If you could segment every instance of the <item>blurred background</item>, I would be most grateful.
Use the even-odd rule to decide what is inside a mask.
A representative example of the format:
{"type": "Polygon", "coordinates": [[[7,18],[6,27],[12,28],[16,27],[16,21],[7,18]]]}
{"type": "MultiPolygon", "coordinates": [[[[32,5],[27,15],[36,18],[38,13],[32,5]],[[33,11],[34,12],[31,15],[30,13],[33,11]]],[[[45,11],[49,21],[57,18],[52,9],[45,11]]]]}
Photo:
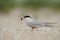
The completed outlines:
{"type": "Polygon", "coordinates": [[[60,40],[60,0],[0,0],[0,40],[60,40]],[[30,27],[25,24],[22,24],[20,18],[26,15],[29,15],[33,18],[39,21],[44,22],[51,22],[49,23],[53,22],[57,23],[52,26],[54,27],[47,27],[39,28],[35,29],[38,31],[32,31],[34,32],[29,31],[32,29],[30,27]]]}

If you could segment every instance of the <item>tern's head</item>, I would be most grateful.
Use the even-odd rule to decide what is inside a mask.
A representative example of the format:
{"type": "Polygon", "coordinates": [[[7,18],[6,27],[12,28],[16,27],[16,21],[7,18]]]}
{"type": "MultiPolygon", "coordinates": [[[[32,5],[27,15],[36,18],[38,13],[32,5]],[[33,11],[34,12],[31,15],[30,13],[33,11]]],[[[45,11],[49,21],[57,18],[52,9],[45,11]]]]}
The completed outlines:
{"type": "Polygon", "coordinates": [[[28,15],[27,15],[25,16],[23,17],[25,18],[32,18],[28,15]]]}
{"type": "Polygon", "coordinates": [[[27,15],[22,18],[21,19],[22,23],[24,19],[24,21],[25,21],[29,20],[27,21],[31,20],[31,17],[28,15],[27,15]]]}

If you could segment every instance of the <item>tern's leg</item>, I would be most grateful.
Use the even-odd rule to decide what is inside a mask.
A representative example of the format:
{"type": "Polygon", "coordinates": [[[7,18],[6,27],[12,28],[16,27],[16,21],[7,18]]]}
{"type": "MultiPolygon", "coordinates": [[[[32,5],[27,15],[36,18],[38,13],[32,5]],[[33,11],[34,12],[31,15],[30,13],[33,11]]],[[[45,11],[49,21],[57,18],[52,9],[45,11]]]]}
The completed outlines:
{"type": "Polygon", "coordinates": [[[35,28],[38,28],[36,27],[32,27],[32,31],[34,31],[35,28]]]}

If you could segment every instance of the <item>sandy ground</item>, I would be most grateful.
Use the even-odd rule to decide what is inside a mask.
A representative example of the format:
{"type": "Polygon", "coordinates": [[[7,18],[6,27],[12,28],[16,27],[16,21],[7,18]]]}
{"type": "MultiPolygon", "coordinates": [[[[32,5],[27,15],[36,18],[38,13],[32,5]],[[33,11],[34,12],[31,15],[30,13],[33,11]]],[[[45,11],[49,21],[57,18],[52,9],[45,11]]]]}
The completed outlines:
{"type": "Polygon", "coordinates": [[[52,26],[54,27],[40,27],[35,30],[36,31],[31,31],[31,28],[25,24],[22,24],[20,20],[20,16],[22,15],[21,12],[22,14],[21,10],[17,9],[14,9],[11,13],[11,14],[7,16],[5,15],[0,15],[0,40],[60,40],[60,14],[57,12],[52,12],[51,10],[47,10],[45,9],[37,11],[39,12],[39,14],[37,18],[38,21],[45,22],[55,22],[57,23],[52,26]],[[53,14],[56,13],[58,14],[53,14]]]}

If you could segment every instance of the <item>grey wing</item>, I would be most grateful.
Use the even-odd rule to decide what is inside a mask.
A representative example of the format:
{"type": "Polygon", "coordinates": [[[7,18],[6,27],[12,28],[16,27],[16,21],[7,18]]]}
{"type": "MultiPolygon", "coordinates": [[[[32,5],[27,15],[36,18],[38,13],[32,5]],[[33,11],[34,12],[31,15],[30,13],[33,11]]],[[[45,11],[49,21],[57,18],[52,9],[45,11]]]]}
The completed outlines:
{"type": "Polygon", "coordinates": [[[50,27],[53,26],[48,23],[44,23],[36,21],[32,21],[28,23],[26,23],[30,26],[41,27],[50,27]]]}
{"type": "Polygon", "coordinates": [[[37,27],[41,26],[42,28],[43,24],[37,21],[32,21],[26,24],[30,25],[28,26],[33,26],[37,27]]]}

